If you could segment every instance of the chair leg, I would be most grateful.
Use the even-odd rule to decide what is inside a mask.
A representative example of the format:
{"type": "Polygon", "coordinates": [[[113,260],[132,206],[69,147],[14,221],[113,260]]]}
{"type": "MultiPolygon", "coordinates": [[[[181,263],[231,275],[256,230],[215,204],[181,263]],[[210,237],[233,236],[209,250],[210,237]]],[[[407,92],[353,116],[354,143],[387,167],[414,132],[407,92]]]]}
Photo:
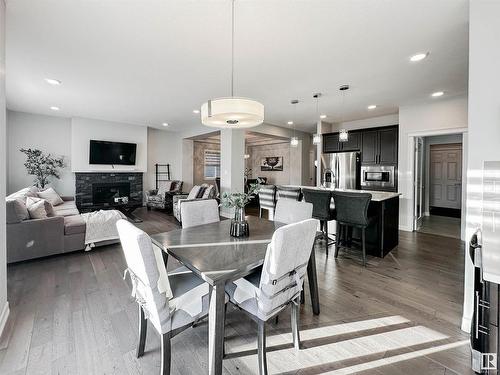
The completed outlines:
{"type": "Polygon", "coordinates": [[[266,346],[266,329],[264,321],[260,321],[256,324],[258,324],[258,351],[259,373],[261,375],[268,375],[267,369],[266,346]]]}
{"type": "Polygon", "coordinates": [[[305,293],[303,289],[300,294],[300,304],[305,304],[305,293]]]}
{"type": "Polygon", "coordinates": [[[292,333],[294,347],[296,350],[300,350],[301,342],[300,344],[299,324],[299,320],[300,312],[298,302],[298,298],[294,301],[292,301],[291,319],[292,333]]]}
{"type": "Polygon", "coordinates": [[[262,208],[259,208],[259,218],[262,218],[262,208]]]}
{"type": "Polygon", "coordinates": [[[142,357],[144,353],[146,340],[147,330],[147,322],[143,308],[139,305],[139,340],[136,352],[137,359],[138,358],[142,357]]]}
{"type": "MultiPolygon", "coordinates": [[[[225,337],[223,337],[223,358],[227,357],[226,356],[226,344],[225,337]]],[[[227,304],[226,302],[224,309],[224,327],[226,322],[227,308],[227,304]]]]}
{"type": "Polygon", "coordinates": [[[170,332],[161,335],[161,370],[160,374],[163,375],[169,375],[170,373],[171,361],[171,349],[170,336],[170,332]]]}
{"type": "Polygon", "coordinates": [[[334,257],[337,258],[338,256],[339,251],[340,243],[342,239],[342,230],[341,223],[340,225],[337,221],[336,228],[336,238],[335,249],[335,253],[334,257]]]}
{"type": "Polygon", "coordinates": [[[366,267],[366,252],[365,235],[365,228],[362,228],[362,250],[363,262],[363,266],[366,267]]]}
{"type": "Polygon", "coordinates": [[[326,221],[325,220],[323,225],[324,229],[325,238],[326,250],[326,255],[328,258],[329,253],[328,238],[328,222],[326,221]]]}

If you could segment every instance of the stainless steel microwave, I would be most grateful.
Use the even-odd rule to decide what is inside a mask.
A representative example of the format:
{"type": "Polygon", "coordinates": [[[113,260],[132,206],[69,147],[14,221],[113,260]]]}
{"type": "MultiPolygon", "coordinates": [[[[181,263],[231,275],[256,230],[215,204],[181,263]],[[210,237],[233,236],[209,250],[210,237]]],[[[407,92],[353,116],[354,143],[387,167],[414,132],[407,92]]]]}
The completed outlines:
{"type": "Polygon", "coordinates": [[[383,166],[377,165],[375,166],[361,166],[361,188],[391,189],[395,188],[395,166],[383,166]]]}

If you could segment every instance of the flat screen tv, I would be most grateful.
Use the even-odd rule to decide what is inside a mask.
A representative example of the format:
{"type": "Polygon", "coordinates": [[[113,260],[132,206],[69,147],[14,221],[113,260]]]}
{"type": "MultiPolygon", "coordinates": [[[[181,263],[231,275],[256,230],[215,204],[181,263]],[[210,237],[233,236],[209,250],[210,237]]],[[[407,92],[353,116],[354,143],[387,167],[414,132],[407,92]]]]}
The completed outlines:
{"type": "Polygon", "coordinates": [[[90,140],[89,164],[123,165],[135,165],[137,144],[133,143],[112,142],[108,141],[90,140]]]}

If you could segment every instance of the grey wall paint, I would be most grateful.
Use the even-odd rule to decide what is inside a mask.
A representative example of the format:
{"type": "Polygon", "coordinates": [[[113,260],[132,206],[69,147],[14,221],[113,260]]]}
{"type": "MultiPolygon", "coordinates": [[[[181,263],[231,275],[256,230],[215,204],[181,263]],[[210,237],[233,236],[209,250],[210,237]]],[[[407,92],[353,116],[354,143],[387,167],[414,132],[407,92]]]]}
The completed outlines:
{"type": "Polygon", "coordinates": [[[251,178],[264,177],[268,177],[268,184],[280,185],[281,184],[290,184],[290,146],[287,142],[286,143],[278,144],[247,147],[247,151],[250,156],[246,161],[246,168],[252,168],[252,173],[251,178]],[[268,157],[271,156],[283,156],[283,171],[276,171],[268,172],[260,170],[261,161],[264,157],[268,157]]]}

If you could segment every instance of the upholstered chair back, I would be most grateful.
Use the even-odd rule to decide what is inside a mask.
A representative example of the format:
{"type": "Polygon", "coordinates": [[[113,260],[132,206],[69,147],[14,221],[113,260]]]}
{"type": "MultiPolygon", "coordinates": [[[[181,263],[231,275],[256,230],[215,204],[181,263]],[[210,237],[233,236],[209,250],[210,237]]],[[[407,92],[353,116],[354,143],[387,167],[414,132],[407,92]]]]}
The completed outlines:
{"type": "Polygon", "coordinates": [[[301,193],[301,188],[295,187],[281,186],[277,186],[276,199],[276,200],[285,199],[290,199],[298,201],[300,199],[301,193]]]}
{"type": "Polygon", "coordinates": [[[288,199],[280,199],[276,204],[274,220],[275,221],[287,224],[293,223],[301,221],[312,218],[313,206],[311,203],[301,202],[288,199]]]}
{"type": "Polygon", "coordinates": [[[341,223],[364,226],[368,225],[368,209],[372,196],[370,193],[356,193],[337,191],[332,192],[335,205],[336,215],[336,220],[341,223]]]}
{"type": "Polygon", "coordinates": [[[313,204],[313,217],[320,220],[331,220],[332,218],[333,211],[331,208],[332,192],[328,190],[308,189],[302,189],[303,196],[305,201],[313,204]]]}
{"type": "Polygon", "coordinates": [[[260,314],[265,318],[271,316],[289,303],[292,299],[296,298],[302,289],[304,277],[316,234],[317,221],[313,219],[309,219],[295,223],[289,224],[277,229],[273,235],[271,243],[268,246],[263,266],[259,288],[260,292],[258,298],[258,306],[260,314]]]}
{"type": "Polygon", "coordinates": [[[259,204],[261,208],[269,209],[270,210],[274,210],[275,206],[275,195],[276,187],[273,185],[263,185],[261,186],[260,186],[258,194],[259,198],[259,204]]]}
{"type": "Polygon", "coordinates": [[[132,294],[143,308],[148,318],[159,333],[167,333],[170,329],[170,314],[168,301],[166,293],[159,292],[158,285],[160,277],[160,273],[150,237],[144,232],[125,220],[120,220],[116,223],[127,266],[132,280],[133,288],[132,294]]]}
{"type": "Polygon", "coordinates": [[[203,199],[201,200],[186,201],[182,203],[181,207],[182,227],[187,228],[199,225],[207,224],[216,222],[220,221],[218,202],[214,199],[203,199]]]}

